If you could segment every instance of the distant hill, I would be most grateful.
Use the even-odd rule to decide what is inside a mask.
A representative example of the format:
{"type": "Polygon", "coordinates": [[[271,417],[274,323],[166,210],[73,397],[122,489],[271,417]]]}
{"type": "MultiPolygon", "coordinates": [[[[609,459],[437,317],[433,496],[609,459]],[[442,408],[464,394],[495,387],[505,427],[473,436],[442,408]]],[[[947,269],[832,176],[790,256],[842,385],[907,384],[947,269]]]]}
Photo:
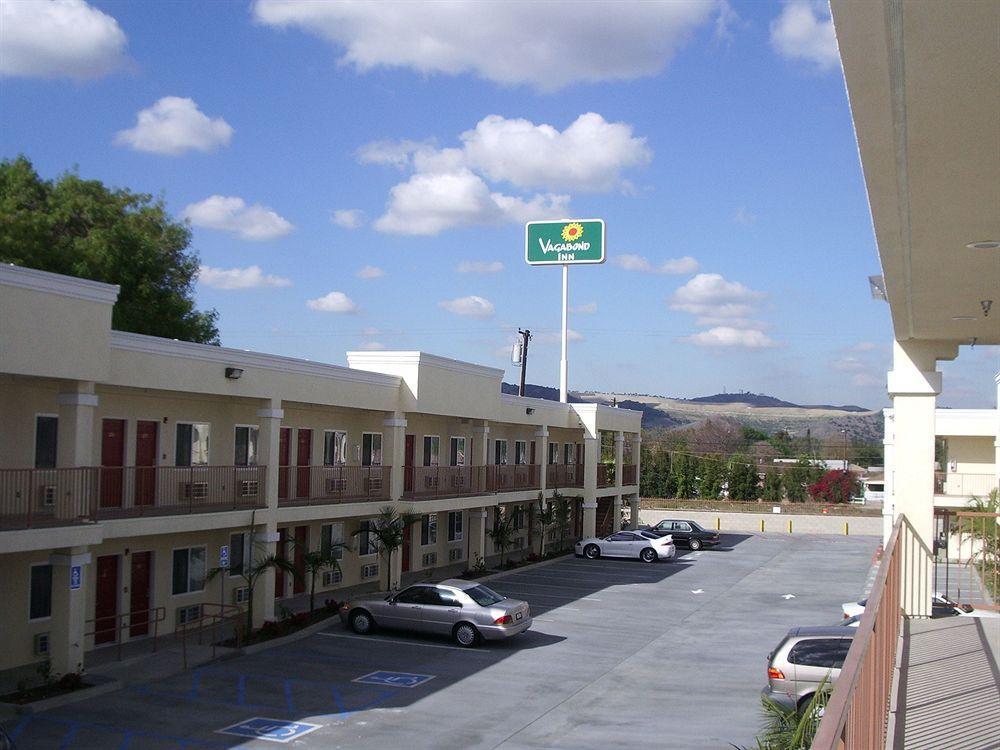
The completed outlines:
{"type": "MultiPolygon", "coordinates": [[[[536,398],[556,401],[560,401],[560,392],[558,388],[554,388],[530,384],[526,384],[525,388],[526,392],[525,396],[531,398],[536,398]]],[[[506,394],[519,395],[519,385],[502,382],[501,387],[501,392],[506,394]]],[[[572,392],[568,394],[568,401],[571,403],[581,403],[584,401],[572,392]]]]}
{"type": "Polygon", "coordinates": [[[739,393],[726,393],[687,399],[687,401],[699,403],[717,403],[721,404],[742,403],[757,407],[782,407],[812,409],[837,410],[852,412],[869,412],[869,409],[854,405],[837,406],[831,405],[800,405],[763,394],[757,394],[746,392],[739,393]]]}

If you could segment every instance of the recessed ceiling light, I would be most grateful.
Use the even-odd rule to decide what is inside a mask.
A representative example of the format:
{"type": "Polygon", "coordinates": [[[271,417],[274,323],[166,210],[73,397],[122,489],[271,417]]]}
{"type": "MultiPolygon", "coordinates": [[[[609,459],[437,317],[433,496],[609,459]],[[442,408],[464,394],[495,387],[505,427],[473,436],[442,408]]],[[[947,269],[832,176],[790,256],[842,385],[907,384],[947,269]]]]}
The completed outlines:
{"type": "Polygon", "coordinates": [[[994,240],[985,240],[968,243],[966,246],[967,248],[984,250],[995,249],[1000,249],[1000,241],[994,240]]]}
{"type": "Polygon", "coordinates": [[[975,316],[953,316],[951,320],[958,321],[967,321],[976,320],[975,316]]]}

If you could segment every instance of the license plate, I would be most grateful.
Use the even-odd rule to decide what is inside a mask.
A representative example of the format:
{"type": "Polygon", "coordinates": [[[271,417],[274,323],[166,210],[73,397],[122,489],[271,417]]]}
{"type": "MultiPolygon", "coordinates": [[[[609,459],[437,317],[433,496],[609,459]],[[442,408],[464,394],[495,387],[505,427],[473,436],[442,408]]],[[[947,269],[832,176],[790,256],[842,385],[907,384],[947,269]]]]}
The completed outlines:
{"type": "Polygon", "coordinates": [[[522,619],[523,613],[519,613],[521,612],[515,614],[515,620],[520,620],[522,619]]]}

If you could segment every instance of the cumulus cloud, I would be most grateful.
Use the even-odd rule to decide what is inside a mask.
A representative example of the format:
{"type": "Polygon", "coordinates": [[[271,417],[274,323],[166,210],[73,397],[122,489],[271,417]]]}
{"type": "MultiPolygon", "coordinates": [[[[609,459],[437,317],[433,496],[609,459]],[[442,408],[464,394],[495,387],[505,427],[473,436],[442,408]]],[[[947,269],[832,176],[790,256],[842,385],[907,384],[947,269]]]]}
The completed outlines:
{"type": "Polygon", "coordinates": [[[794,0],[785,5],[780,15],[771,23],[770,32],[771,44],[780,55],[789,59],[806,62],[821,70],[829,70],[839,66],[840,58],[833,24],[828,5],[824,2],[801,0],[794,0]]]}
{"type": "Polygon", "coordinates": [[[495,313],[494,305],[488,300],[478,296],[473,295],[440,302],[439,306],[454,314],[464,316],[479,318],[485,318],[492,317],[495,313]]]}
{"type": "Polygon", "coordinates": [[[269,274],[265,275],[260,267],[254,265],[244,268],[223,269],[203,265],[199,267],[198,281],[210,287],[225,290],[238,290],[264,288],[275,288],[290,287],[292,283],[290,279],[269,274]]]}
{"type": "Polygon", "coordinates": [[[433,150],[433,144],[429,141],[420,142],[409,140],[396,141],[382,140],[365,144],[357,150],[357,157],[359,162],[365,164],[375,164],[403,169],[409,166],[412,161],[413,154],[419,151],[433,150]]]}
{"type": "Polygon", "coordinates": [[[308,300],[306,304],[308,308],[318,311],[338,313],[355,313],[359,310],[351,298],[342,292],[338,291],[332,291],[325,296],[314,299],[308,300]]]}
{"type": "Polygon", "coordinates": [[[115,144],[129,147],[135,150],[166,155],[178,155],[191,150],[210,152],[229,144],[234,130],[222,117],[210,118],[200,111],[197,104],[190,98],[168,96],[160,99],[150,107],[138,112],[136,126],[116,133],[115,144]]]}
{"type": "Polygon", "coordinates": [[[492,274],[501,272],[504,268],[503,262],[497,261],[461,261],[455,270],[460,273],[492,274]]]}
{"type": "Polygon", "coordinates": [[[543,91],[553,91],[573,83],[624,80],[661,73],[690,34],[721,9],[717,0],[672,0],[665,2],[620,1],[613,3],[531,3],[458,1],[446,3],[383,2],[379,3],[331,2],[317,3],[310,0],[257,0],[252,8],[256,22],[279,28],[296,28],[329,41],[344,52],[339,62],[354,66],[360,73],[379,67],[406,67],[421,73],[461,74],[470,72],[503,85],[527,84],[543,91]]]}
{"type": "Polygon", "coordinates": [[[332,223],[343,228],[353,230],[361,227],[364,222],[364,212],[359,209],[338,209],[333,211],[331,218],[332,223]]]}
{"type": "Polygon", "coordinates": [[[612,257],[612,263],[627,271],[635,272],[679,275],[693,273],[699,270],[699,264],[697,260],[690,256],[667,260],[655,266],[645,257],[633,254],[621,254],[612,257]]]}
{"type": "Polygon", "coordinates": [[[361,344],[360,349],[368,351],[381,351],[386,349],[386,347],[383,343],[375,341],[369,341],[361,344]]]}
{"type": "Polygon", "coordinates": [[[712,347],[737,347],[753,349],[770,348],[777,346],[776,342],[761,331],[754,329],[743,329],[725,326],[719,326],[686,337],[682,340],[699,346],[712,347]]]}
{"type": "Polygon", "coordinates": [[[366,265],[357,271],[355,275],[359,278],[364,279],[376,279],[385,276],[385,272],[382,268],[370,265],[366,265]]]}
{"type": "Polygon", "coordinates": [[[568,309],[570,313],[585,314],[593,314],[597,312],[598,306],[596,302],[592,302],[576,306],[569,306],[568,309]]]}
{"type": "Polygon", "coordinates": [[[214,195],[200,202],[189,204],[182,212],[182,217],[187,219],[195,226],[231,232],[246,240],[265,241],[286,235],[295,229],[292,224],[268,207],[259,204],[247,205],[242,198],[214,195]]]}
{"type": "Polygon", "coordinates": [[[81,0],[53,0],[49,2],[34,0],[4,0],[0,5],[0,76],[55,78],[66,77],[79,80],[100,77],[121,67],[126,61],[127,38],[115,19],[81,0]]]}
{"type": "Polygon", "coordinates": [[[847,372],[856,372],[868,369],[869,365],[858,358],[853,356],[845,356],[837,359],[832,362],[832,367],[837,370],[847,372]]]}

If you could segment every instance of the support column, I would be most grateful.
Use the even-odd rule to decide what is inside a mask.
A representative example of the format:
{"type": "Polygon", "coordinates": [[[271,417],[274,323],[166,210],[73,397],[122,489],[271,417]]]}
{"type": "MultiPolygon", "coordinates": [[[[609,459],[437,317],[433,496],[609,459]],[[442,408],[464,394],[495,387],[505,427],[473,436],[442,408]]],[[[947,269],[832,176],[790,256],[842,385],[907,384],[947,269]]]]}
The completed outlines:
{"type": "Polygon", "coordinates": [[[87,567],[92,561],[87,547],[74,547],[49,555],[52,568],[52,594],[49,642],[49,658],[53,676],[79,672],[83,670],[85,646],[87,590],[87,567]]]}
{"type": "Polygon", "coordinates": [[[544,496],[547,489],[548,455],[548,440],[549,434],[547,426],[543,425],[535,432],[536,454],[536,459],[538,462],[538,470],[540,473],[540,489],[544,496]]]}
{"type": "Polygon", "coordinates": [[[598,437],[584,436],[584,453],[585,463],[584,467],[583,510],[583,521],[582,536],[586,538],[596,536],[597,494],[597,468],[599,461],[600,446],[598,437]]]}
{"type": "Polygon", "coordinates": [[[630,496],[629,499],[631,518],[631,523],[630,525],[632,529],[637,529],[641,522],[640,515],[640,497],[638,493],[630,496]]]}
{"type": "Polygon", "coordinates": [[[478,509],[469,509],[468,514],[469,552],[468,567],[473,568],[478,559],[486,560],[486,536],[487,512],[485,508],[478,509]]]}
{"type": "MultiPolygon", "coordinates": [[[[279,450],[281,425],[284,414],[281,398],[266,399],[256,415],[259,421],[258,460],[264,467],[266,509],[256,511],[250,554],[252,560],[259,560],[277,553],[277,517],[279,502],[279,450]]],[[[275,618],[275,573],[273,568],[268,568],[255,582],[253,594],[253,618],[252,627],[259,628],[264,622],[275,618]]]]}
{"type": "MultiPolygon", "coordinates": [[[[57,396],[58,411],[56,467],[61,468],[90,467],[95,466],[94,453],[94,413],[98,403],[94,383],[84,381],[75,383],[57,396]]],[[[91,496],[78,497],[60,492],[56,496],[55,518],[60,519],[74,519],[84,514],[92,517],[96,513],[97,499],[95,492],[98,482],[66,482],[69,487],[80,487],[82,492],[91,496]]]]}
{"type": "Polygon", "coordinates": [[[996,438],[994,443],[995,451],[995,459],[994,463],[995,479],[995,485],[1000,486],[1000,372],[995,375],[997,402],[996,438]]]}
{"type": "Polygon", "coordinates": [[[615,532],[620,531],[622,527],[621,520],[622,498],[622,494],[615,494],[613,498],[613,508],[612,531],[615,532]]]}
{"type": "MultiPolygon", "coordinates": [[[[621,431],[616,431],[614,436],[615,456],[615,487],[620,489],[623,485],[623,475],[622,477],[624,462],[624,433],[621,431]]],[[[620,507],[620,494],[619,492],[618,501],[620,507]]]]}
{"type": "Polygon", "coordinates": [[[895,460],[894,452],[895,440],[895,422],[893,409],[883,409],[884,423],[884,459],[883,463],[884,473],[884,488],[882,513],[883,517],[883,545],[887,544],[892,532],[894,521],[894,482],[895,460]]]}
{"type": "Polygon", "coordinates": [[[384,455],[389,457],[390,464],[390,480],[389,485],[390,499],[395,502],[401,499],[404,491],[405,437],[407,422],[404,412],[398,410],[382,421],[389,444],[387,450],[383,450],[384,455]]]}
{"type": "Polygon", "coordinates": [[[478,466],[486,466],[490,464],[489,445],[489,437],[490,429],[489,424],[485,419],[482,425],[478,425],[474,428],[473,435],[475,443],[474,452],[470,459],[471,465],[478,466]]]}
{"type": "MultiPolygon", "coordinates": [[[[633,463],[636,468],[636,486],[641,488],[641,449],[642,439],[641,434],[637,433],[634,437],[632,443],[633,463]]],[[[640,495],[637,494],[637,500],[640,495]]]]}

